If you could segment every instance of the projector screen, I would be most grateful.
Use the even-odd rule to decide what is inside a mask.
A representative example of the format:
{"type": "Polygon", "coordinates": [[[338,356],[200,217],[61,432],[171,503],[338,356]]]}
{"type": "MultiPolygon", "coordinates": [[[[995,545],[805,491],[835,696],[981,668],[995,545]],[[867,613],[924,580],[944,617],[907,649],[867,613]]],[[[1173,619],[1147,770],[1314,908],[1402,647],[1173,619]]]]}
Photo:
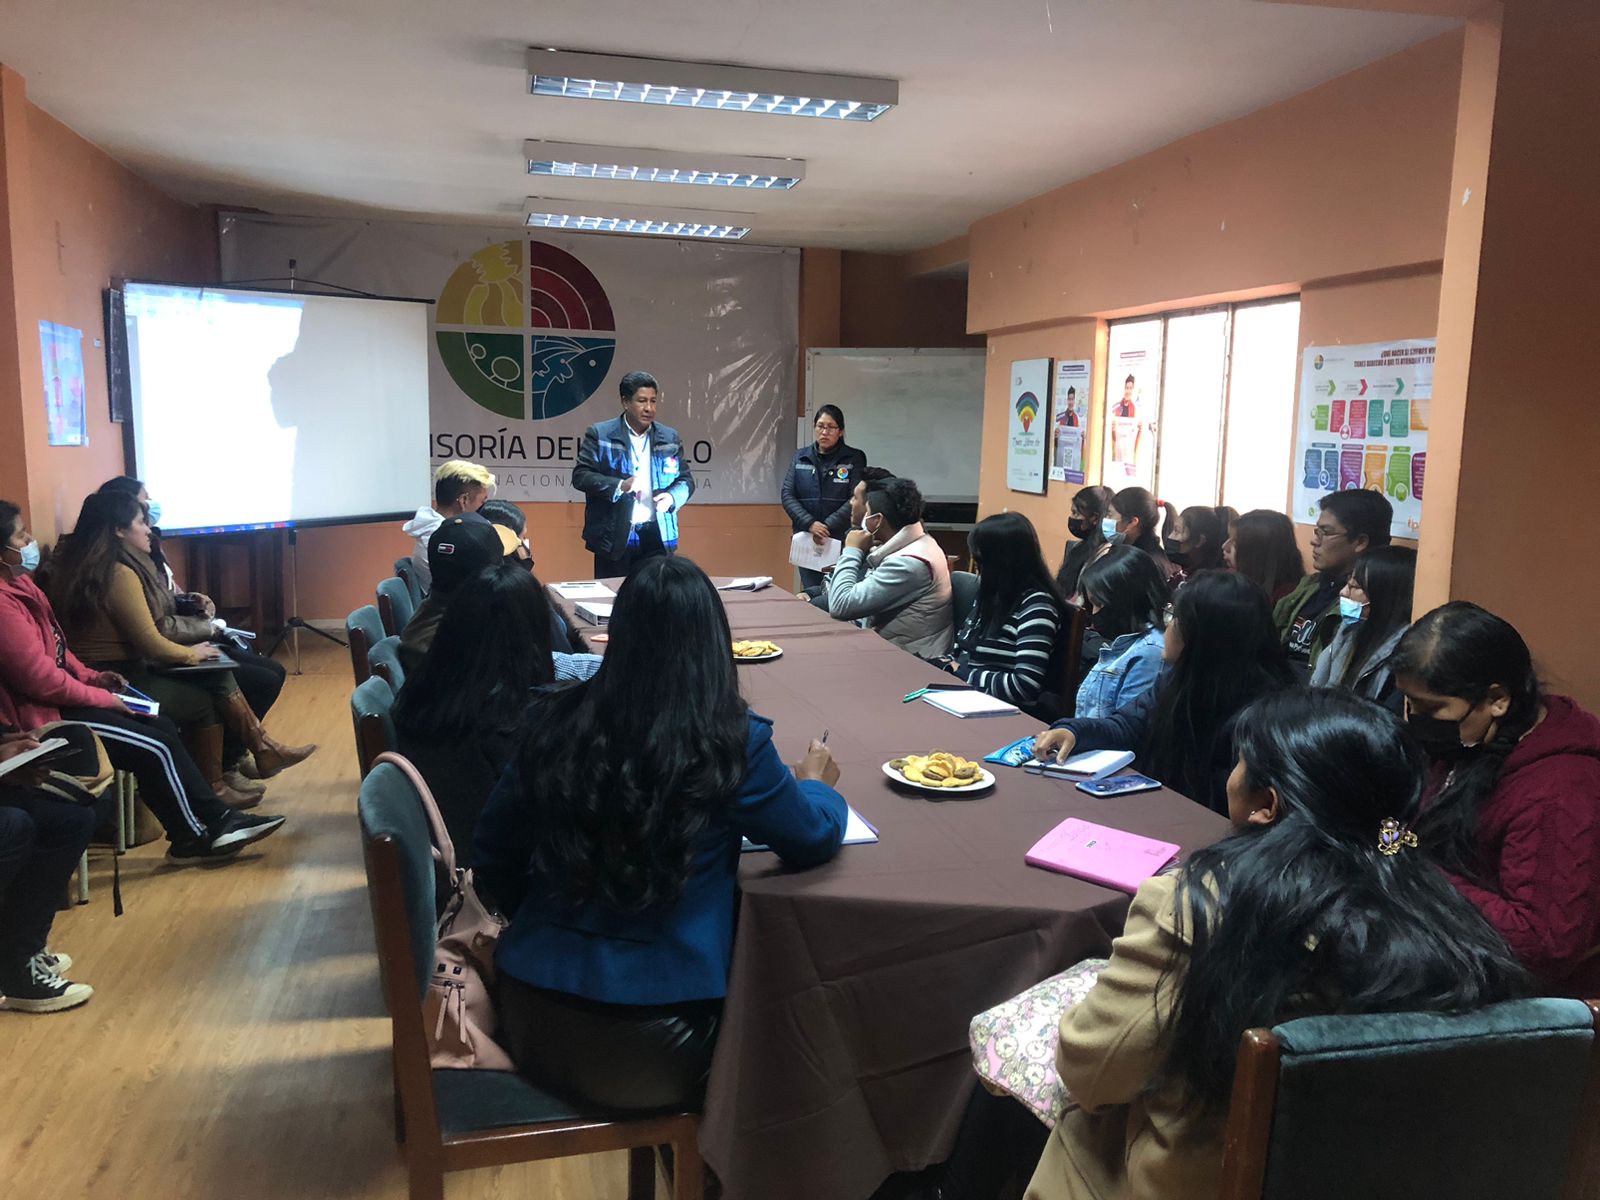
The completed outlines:
{"type": "Polygon", "coordinates": [[[169,533],[292,526],[408,515],[429,496],[427,302],[129,282],[123,288],[137,475],[162,505],[162,527],[169,533]]]}

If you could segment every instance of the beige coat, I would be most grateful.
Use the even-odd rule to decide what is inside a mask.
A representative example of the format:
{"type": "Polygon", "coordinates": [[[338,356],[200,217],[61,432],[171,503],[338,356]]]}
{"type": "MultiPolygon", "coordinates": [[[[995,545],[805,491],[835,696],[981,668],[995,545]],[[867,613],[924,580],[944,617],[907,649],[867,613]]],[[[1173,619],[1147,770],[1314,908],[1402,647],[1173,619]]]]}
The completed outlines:
{"type": "Polygon", "coordinates": [[[1110,963],[1086,998],[1063,1016],[1056,1059],[1062,1081],[1081,1105],[1058,1122],[1028,1188],[1027,1200],[1193,1200],[1217,1195],[1223,1150],[1220,1124],[1197,1138],[1181,1114],[1180,1099],[1171,1088],[1154,1094],[1145,1090],[1162,1065],[1160,1022],[1171,1015],[1178,975],[1164,974],[1176,955],[1181,968],[1189,944],[1177,934],[1173,918],[1177,875],[1166,873],[1142,883],[1128,914],[1124,932],[1114,943],[1110,963]]]}

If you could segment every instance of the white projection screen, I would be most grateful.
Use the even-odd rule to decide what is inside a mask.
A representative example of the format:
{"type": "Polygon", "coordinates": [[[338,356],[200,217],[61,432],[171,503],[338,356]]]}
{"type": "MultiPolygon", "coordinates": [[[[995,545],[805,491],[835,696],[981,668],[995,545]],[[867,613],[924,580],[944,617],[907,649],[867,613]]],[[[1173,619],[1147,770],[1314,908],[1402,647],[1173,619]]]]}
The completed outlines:
{"type": "Polygon", "coordinates": [[[162,504],[162,528],[169,533],[295,526],[409,515],[428,494],[428,306],[420,301],[129,282],[123,286],[137,475],[162,504]]]}

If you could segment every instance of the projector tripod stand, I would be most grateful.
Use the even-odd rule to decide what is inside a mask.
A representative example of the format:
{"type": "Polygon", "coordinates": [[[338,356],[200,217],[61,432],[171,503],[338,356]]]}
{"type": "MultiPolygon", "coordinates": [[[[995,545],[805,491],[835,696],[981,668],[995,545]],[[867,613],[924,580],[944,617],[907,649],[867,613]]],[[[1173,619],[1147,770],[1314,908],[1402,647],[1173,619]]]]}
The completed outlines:
{"type": "Polygon", "coordinates": [[[303,619],[298,613],[298,554],[297,531],[292,525],[287,531],[288,544],[290,548],[291,572],[291,611],[282,628],[265,651],[266,657],[273,657],[280,646],[293,634],[294,675],[303,675],[299,635],[304,630],[342,647],[347,647],[348,643],[336,636],[312,625],[303,619]]]}

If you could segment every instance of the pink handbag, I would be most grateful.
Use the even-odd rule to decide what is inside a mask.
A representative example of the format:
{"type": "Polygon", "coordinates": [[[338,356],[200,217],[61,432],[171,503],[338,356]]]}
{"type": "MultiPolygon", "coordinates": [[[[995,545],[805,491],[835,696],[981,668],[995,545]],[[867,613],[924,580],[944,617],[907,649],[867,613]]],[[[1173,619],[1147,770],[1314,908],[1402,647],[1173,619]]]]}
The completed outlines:
{"type": "Polygon", "coordinates": [[[496,1023],[490,990],[494,977],[494,951],[506,920],[479,901],[470,869],[457,866],[453,843],[426,782],[410,761],[398,754],[385,751],[373,763],[390,762],[411,781],[430,823],[434,858],[450,881],[451,894],[438,921],[435,962],[423,1008],[432,1068],[514,1071],[514,1063],[493,1037],[496,1023]]]}

